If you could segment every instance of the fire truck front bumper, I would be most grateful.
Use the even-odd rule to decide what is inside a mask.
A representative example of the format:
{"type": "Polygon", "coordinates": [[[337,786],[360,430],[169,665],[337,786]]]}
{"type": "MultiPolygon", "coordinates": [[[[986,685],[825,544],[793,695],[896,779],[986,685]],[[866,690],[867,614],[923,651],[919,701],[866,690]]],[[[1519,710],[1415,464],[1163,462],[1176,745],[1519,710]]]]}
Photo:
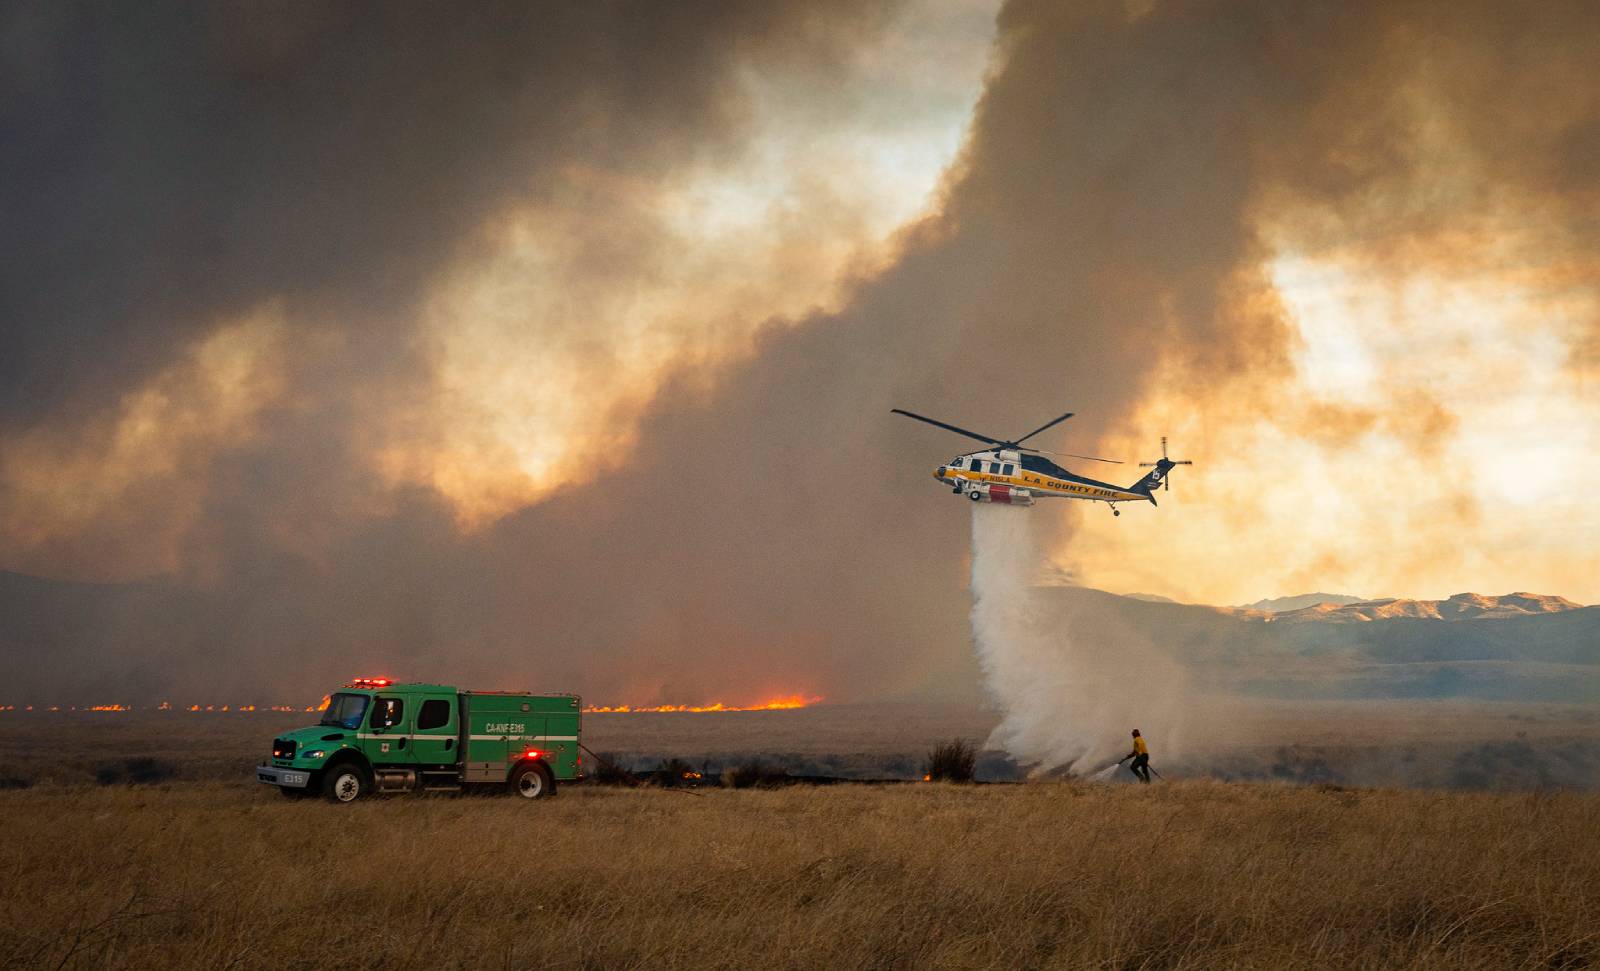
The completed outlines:
{"type": "Polygon", "coordinates": [[[305,788],[311,783],[311,771],[275,767],[268,765],[258,765],[256,769],[257,777],[259,782],[290,788],[305,788]]]}

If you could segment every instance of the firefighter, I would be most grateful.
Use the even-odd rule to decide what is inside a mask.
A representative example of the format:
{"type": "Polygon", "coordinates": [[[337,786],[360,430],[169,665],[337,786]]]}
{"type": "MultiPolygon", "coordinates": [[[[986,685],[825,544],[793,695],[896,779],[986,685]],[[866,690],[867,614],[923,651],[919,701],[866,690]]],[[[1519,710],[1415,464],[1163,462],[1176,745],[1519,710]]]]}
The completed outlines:
{"type": "Polygon", "coordinates": [[[1120,761],[1132,759],[1130,770],[1141,783],[1148,784],[1150,780],[1148,751],[1146,743],[1138,729],[1133,729],[1132,734],[1132,751],[1120,761]]]}

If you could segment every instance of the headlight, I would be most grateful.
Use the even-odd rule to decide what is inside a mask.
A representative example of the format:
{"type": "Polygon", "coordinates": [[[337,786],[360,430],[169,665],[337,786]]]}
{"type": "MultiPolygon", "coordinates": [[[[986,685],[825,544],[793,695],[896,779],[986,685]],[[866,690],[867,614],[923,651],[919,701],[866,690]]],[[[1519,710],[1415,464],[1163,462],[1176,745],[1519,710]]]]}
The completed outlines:
{"type": "Polygon", "coordinates": [[[326,755],[326,751],[318,749],[302,753],[300,757],[306,759],[321,759],[326,755]]]}

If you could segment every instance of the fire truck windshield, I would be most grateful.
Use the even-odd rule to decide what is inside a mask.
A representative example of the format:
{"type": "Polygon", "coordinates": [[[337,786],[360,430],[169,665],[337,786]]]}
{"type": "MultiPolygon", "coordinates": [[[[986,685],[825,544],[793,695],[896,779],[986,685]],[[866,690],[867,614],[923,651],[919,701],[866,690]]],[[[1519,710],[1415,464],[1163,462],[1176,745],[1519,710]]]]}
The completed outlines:
{"type": "Polygon", "coordinates": [[[370,696],[340,692],[333,694],[319,724],[323,726],[339,727],[348,730],[357,730],[370,702],[370,696]]]}

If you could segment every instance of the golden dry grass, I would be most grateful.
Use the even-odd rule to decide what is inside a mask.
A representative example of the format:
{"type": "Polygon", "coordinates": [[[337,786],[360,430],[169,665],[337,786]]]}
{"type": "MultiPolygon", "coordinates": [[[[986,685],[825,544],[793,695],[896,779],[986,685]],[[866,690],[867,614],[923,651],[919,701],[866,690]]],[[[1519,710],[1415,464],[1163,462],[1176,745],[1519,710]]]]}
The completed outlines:
{"type": "Polygon", "coordinates": [[[54,787],[0,793],[1,960],[18,967],[950,967],[1239,967],[1558,968],[1600,963],[1600,798],[1588,795],[1357,791],[1194,782],[1150,786],[869,786],[685,793],[573,788],[539,805],[498,798],[399,799],[346,806],[284,800],[262,786],[54,787]]]}

